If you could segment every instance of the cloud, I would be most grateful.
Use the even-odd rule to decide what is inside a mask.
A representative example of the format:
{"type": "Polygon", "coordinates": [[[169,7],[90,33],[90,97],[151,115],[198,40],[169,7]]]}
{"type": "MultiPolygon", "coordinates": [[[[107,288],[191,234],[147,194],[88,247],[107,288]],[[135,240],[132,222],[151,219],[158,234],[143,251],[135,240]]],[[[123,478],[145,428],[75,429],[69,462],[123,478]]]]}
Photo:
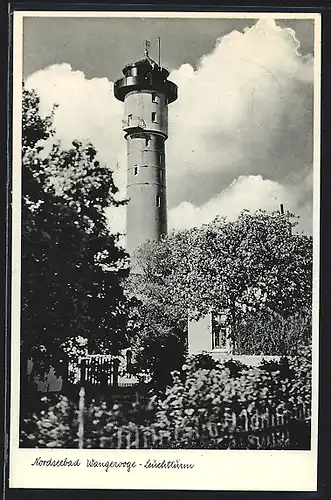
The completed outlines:
{"type": "MultiPolygon", "coordinates": [[[[210,194],[211,182],[215,187],[215,181],[221,190],[240,174],[261,174],[279,182],[290,171],[295,172],[312,159],[312,103],[313,59],[309,56],[301,56],[298,52],[298,42],[292,30],[279,28],[273,20],[264,19],[242,33],[235,31],[219,39],[213,51],[202,58],[196,71],[187,64],[172,72],[171,77],[179,86],[179,100],[172,105],[169,138],[167,146],[168,176],[179,178],[183,184],[187,176],[199,174],[204,182],[205,202],[210,194]]],[[[173,200],[178,201],[179,184],[172,192],[173,200]]],[[[193,185],[186,194],[195,202],[193,185]]]]}
{"type": "Polygon", "coordinates": [[[281,203],[286,199],[286,204],[285,209],[297,214],[305,215],[300,222],[299,229],[309,233],[311,232],[311,201],[307,195],[304,187],[300,190],[296,190],[282,185],[275,181],[264,179],[260,176],[241,176],[231,183],[232,184],[203,205],[198,207],[189,202],[184,201],[169,212],[169,225],[172,230],[186,229],[199,226],[212,221],[218,216],[225,217],[229,220],[235,220],[242,210],[246,209],[253,212],[259,209],[265,210],[269,212],[279,209],[281,203]]]}
{"type": "MultiPolygon", "coordinates": [[[[293,30],[277,26],[274,20],[264,18],[242,32],[234,31],[220,38],[212,51],[201,58],[196,69],[186,63],[171,72],[170,78],[179,85],[179,99],[169,106],[169,137],[166,144],[169,215],[172,227],[184,227],[191,224],[193,219],[203,222],[218,214],[231,217],[243,208],[255,208],[278,209],[280,198],[287,208],[294,207],[305,219],[303,226],[310,228],[312,188],[312,136],[313,57],[300,55],[298,41],[293,30]]],[[[124,195],[125,181],[125,143],[121,127],[123,105],[113,97],[113,83],[104,78],[87,79],[83,73],[64,63],[41,70],[28,77],[26,84],[40,93],[43,113],[49,110],[54,102],[59,104],[55,117],[56,136],[69,145],[74,138],[91,140],[98,150],[101,160],[115,170],[115,178],[124,195]]],[[[116,229],[124,231],[124,212],[113,214],[109,211],[109,217],[116,229]]]]}
{"type": "Polygon", "coordinates": [[[113,97],[113,83],[104,78],[87,79],[83,72],[74,70],[68,63],[54,65],[34,73],[27,78],[26,84],[27,88],[34,88],[41,97],[40,108],[41,114],[46,115],[56,103],[57,107],[54,117],[54,127],[56,131],[56,139],[60,140],[65,148],[71,147],[72,140],[76,139],[84,141],[91,141],[98,151],[99,159],[117,172],[117,181],[123,189],[125,182],[125,144],[122,131],[122,104],[113,97]],[[122,169],[118,169],[121,163],[122,169]]]}

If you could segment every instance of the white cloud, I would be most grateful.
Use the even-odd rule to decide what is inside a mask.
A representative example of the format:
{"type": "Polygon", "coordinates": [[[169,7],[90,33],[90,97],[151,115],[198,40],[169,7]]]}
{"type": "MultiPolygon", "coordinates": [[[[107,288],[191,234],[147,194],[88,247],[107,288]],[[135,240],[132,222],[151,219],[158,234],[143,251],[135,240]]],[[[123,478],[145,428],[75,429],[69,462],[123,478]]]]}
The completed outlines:
{"type": "MultiPolygon", "coordinates": [[[[312,167],[312,102],[313,58],[301,56],[298,51],[298,42],[292,30],[279,28],[272,19],[264,19],[242,33],[235,31],[219,39],[213,51],[201,59],[196,70],[186,63],[171,72],[170,78],[179,85],[179,99],[170,105],[169,136],[167,143],[167,170],[170,226],[175,227],[191,226],[193,220],[204,222],[218,214],[233,217],[240,208],[278,208],[278,198],[287,207],[301,213],[305,219],[304,226],[310,226],[312,182],[308,174],[312,167]]],[[[85,75],[64,63],[36,72],[27,79],[27,86],[35,88],[41,96],[42,111],[46,113],[56,102],[59,106],[55,114],[56,136],[69,146],[73,139],[89,139],[99,151],[100,159],[113,169],[119,164],[114,178],[125,196],[125,143],[121,126],[123,105],[113,97],[113,83],[104,78],[86,79],[85,75]]],[[[124,232],[124,210],[109,212],[113,227],[124,232]]]]}
{"type": "Polygon", "coordinates": [[[226,189],[211,199],[203,205],[198,207],[189,202],[185,201],[169,212],[169,223],[170,229],[176,230],[196,227],[214,220],[217,216],[226,217],[230,220],[235,220],[242,210],[246,209],[253,212],[259,209],[265,210],[269,212],[279,209],[280,204],[285,204],[285,210],[303,216],[298,229],[311,233],[311,200],[305,197],[303,205],[300,199],[300,190],[296,190],[292,188],[286,187],[274,181],[262,178],[262,176],[241,176],[226,189]]]}
{"type": "Polygon", "coordinates": [[[125,183],[125,144],[122,131],[122,104],[113,97],[113,83],[104,78],[86,79],[83,72],[73,70],[69,64],[64,63],[50,66],[29,76],[26,82],[27,88],[34,88],[41,97],[41,113],[45,115],[51,110],[54,104],[58,105],[54,118],[54,127],[56,131],[56,138],[60,140],[65,148],[71,147],[72,140],[76,139],[84,141],[91,141],[98,151],[100,160],[117,171],[117,181],[122,188],[125,183]],[[117,164],[122,166],[121,171],[117,166],[117,164]]]}
{"type": "MultiPolygon", "coordinates": [[[[213,51],[201,59],[198,69],[195,71],[187,64],[172,72],[171,77],[179,86],[179,100],[172,105],[168,145],[168,175],[180,177],[192,172],[203,172],[218,171],[222,173],[229,170],[237,174],[256,172],[257,167],[264,174],[270,173],[273,166],[284,160],[282,148],[274,148],[290,137],[295,138],[298,134],[302,134],[304,141],[310,132],[310,94],[313,78],[313,59],[301,56],[297,53],[298,43],[292,30],[279,28],[272,20],[262,19],[254,26],[243,33],[233,32],[219,39],[213,51]],[[272,150],[274,157],[269,158],[272,150]]],[[[298,168],[296,164],[288,164],[296,158],[285,158],[287,168],[298,168]]],[[[284,151],[288,153],[288,146],[284,151]]]]}

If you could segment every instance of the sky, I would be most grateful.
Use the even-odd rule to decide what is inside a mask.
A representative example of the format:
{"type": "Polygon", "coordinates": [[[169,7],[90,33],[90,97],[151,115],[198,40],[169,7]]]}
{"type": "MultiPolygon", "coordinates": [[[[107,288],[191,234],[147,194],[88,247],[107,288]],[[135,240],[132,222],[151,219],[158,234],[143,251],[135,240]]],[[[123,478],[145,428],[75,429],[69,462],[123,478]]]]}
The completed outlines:
{"type": "MultiPolygon", "coordinates": [[[[244,209],[278,210],[280,205],[300,216],[299,230],[312,233],[313,97],[314,63],[314,20],[275,20],[266,17],[259,19],[235,19],[61,18],[25,18],[23,26],[23,75],[27,87],[36,89],[41,99],[41,113],[46,114],[54,103],[58,104],[54,121],[56,136],[64,146],[69,148],[73,139],[90,140],[97,148],[100,159],[114,170],[120,193],[125,196],[126,172],[126,145],[121,128],[123,105],[113,97],[113,82],[120,77],[123,66],[142,57],[145,38],[151,41],[150,55],[157,58],[157,36],[161,37],[161,60],[170,72],[170,79],[178,85],[179,99],[169,106],[169,137],[166,144],[167,191],[169,228],[176,230],[210,222],[218,215],[233,219],[244,209]]],[[[116,231],[125,231],[125,209],[115,209],[108,212],[110,225],[116,231]]]]}

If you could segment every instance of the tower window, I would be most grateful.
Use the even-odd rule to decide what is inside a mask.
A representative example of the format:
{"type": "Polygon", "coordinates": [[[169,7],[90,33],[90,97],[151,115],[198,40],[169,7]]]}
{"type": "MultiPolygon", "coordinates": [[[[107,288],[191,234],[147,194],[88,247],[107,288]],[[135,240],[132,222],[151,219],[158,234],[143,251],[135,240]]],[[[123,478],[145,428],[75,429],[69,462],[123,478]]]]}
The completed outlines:
{"type": "Polygon", "coordinates": [[[163,182],[164,180],[164,171],[162,170],[160,170],[160,181],[163,182]]]}
{"type": "Polygon", "coordinates": [[[159,195],[157,195],[156,198],[156,206],[159,207],[161,206],[161,199],[159,195]]]}
{"type": "Polygon", "coordinates": [[[153,123],[156,123],[157,121],[157,116],[156,112],[152,112],[151,115],[151,119],[153,123]]]}
{"type": "Polygon", "coordinates": [[[152,92],[152,102],[158,104],[159,104],[159,96],[154,92],[152,92]]]}
{"type": "Polygon", "coordinates": [[[132,114],[129,114],[128,117],[128,124],[129,126],[132,120],[132,114]]]}
{"type": "Polygon", "coordinates": [[[137,176],[139,171],[139,167],[137,166],[135,166],[134,169],[134,175],[137,176]]]}

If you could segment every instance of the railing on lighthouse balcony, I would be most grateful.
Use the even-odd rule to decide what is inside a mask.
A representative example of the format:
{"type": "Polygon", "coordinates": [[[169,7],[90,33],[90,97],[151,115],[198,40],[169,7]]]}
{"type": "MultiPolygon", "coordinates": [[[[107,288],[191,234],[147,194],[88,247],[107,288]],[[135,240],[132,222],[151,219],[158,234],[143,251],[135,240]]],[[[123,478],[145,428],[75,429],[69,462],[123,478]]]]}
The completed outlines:
{"type": "Polygon", "coordinates": [[[133,129],[143,130],[146,128],[146,124],[144,120],[140,117],[132,116],[133,115],[128,115],[127,117],[122,120],[122,129],[125,131],[133,129]]]}

